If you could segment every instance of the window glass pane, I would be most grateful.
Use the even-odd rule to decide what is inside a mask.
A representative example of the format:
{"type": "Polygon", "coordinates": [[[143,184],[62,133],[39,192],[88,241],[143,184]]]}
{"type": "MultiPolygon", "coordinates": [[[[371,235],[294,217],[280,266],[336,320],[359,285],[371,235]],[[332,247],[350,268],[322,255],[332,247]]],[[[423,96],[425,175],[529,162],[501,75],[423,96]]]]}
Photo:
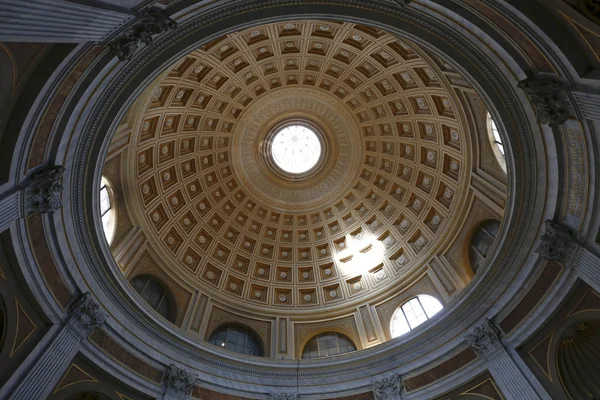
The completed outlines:
{"type": "Polygon", "coordinates": [[[432,317],[444,308],[438,300],[431,296],[422,295],[418,297],[421,304],[425,311],[428,318],[432,317]]]}
{"type": "Polygon", "coordinates": [[[402,308],[405,314],[408,321],[410,327],[413,329],[422,323],[427,320],[427,316],[426,316],[424,311],[416,298],[406,303],[402,308]]]}
{"type": "Polygon", "coordinates": [[[306,359],[330,356],[347,353],[356,350],[354,343],[347,337],[341,334],[334,332],[327,332],[318,335],[310,339],[303,349],[302,358],[306,359]]]}
{"type": "Polygon", "coordinates": [[[111,208],[111,205],[110,198],[108,190],[106,186],[103,186],[100,191],[100,201],[101,215],[105,215],[111,208]]]}
{"type": "Polygon", "coordinates": [[[259,356],[263,356],[258,342],[250,331],[241,326],[235,325],[227,325],[217,329],[217,330],[212,333],[209,339],[209,343],[226,349],[238,353],[259,356]]]}

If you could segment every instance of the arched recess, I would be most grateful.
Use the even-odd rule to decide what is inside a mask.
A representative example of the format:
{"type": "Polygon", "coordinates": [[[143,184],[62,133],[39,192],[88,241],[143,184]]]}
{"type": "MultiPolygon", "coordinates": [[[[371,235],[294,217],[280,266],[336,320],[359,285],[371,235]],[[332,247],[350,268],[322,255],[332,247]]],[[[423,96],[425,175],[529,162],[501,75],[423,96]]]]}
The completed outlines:
{"type": "Polygon", "coordinates": [[[130,284],[136,291],[148,304],[152,308],[164,318],[173,323],[175,322],[177,310],[175,309],[173,295],[167,287],[152,275],[144,274],[136,276],[130,280],[130,284]]]}
{"type": "Polygon", "coordinates": [[[562,387],[572,400],[587,400],[600,399],[600,320],[585,320],[568,327],[557,344],[556,355],[556,364],[562,387]]]}
{"type": "Polygon", "coordinates": [[[308,359],[325,357],[343,354],[355,351],[357,350],[355,343],[347,336],[341,333],[333,331],[328,331],[317,334],[311,337],[303,347],[301,355],[301,359],[308,359]]]}
{"type": "Polygon", "coordinates": [[[500,221],[492,219],[481,222],[474,230],[468,242],[468,250],[470,265],[473,274],[477,273],[478,270],[484,263],[493,246],[495,239],[498,234],[500,227],[500,221]]]}
{"type": "Polygon", "coordinates": [[[211,334],[208,340],[209,343],[214,345],[237,353],[250,355],[254,356],[263,357],[264,353],[264,346],[258,335],[250,328],[244,325],[238,324],[223,324],[216,328],[211,334]]]}
{"type": "Polygon", "coordinates": [[[431,318],[444,308],[440,301],[433,297],[428,295],[419,295],[408,300],[398,307],[394,313],[390,322],[390,334],[393,339],[407,333],[431,318]]]}

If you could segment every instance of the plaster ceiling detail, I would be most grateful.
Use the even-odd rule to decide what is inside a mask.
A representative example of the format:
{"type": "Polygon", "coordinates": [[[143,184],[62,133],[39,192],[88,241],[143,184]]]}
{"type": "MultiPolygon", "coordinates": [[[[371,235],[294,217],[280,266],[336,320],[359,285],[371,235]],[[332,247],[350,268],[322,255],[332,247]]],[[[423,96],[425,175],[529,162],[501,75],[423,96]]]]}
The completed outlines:
{"type": "Polygon", "coordinates": [[[261,310],[313,309],[320,306],[341,307],[363,302],[395,285],[452,241],[452,232],[460,229],[466,210],[464,199],[468,190],[471,149],[461,119],[463,112],[441,70],[416,46],[375,29],[354,24],[305,20],[265,25],[227,35],[188,54],[153,84],[144,114],[140,116],[131,141],[134,151],[125,171],[127,186],[137,189],[126,198],[145,233],[167,269],[201,291],[233,303],[261,310]],[[324,138],[322,163],[295,180],[274,173],[261,149],[273,129],[292,119],[315,125],[324,138]]]}

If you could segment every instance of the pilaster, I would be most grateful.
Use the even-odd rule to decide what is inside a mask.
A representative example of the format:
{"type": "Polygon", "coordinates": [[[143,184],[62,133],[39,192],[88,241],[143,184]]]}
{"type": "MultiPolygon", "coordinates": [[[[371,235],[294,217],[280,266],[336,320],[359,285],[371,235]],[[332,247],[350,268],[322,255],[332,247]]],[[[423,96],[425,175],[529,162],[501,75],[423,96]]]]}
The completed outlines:
{"type": "Polygon", "coordinates": [[[10,398],[16,400],[42,399],[46,397],[62,375],[67,365],[79,351],[81,341],[86,340],[88,336],[94,329],[99,327],[106,321],[107,317],[105,313],[101,311],[99,306],[87,292],[71,309],[71,313],[68,320],[44,350],[31,368],[22,379],[10,398]]]}
{"type": "Polygon", "coordinates": [[[505,348],[500,339],[500,331],[487,317],[480,326],[474,328],[472,332],[465,336],[465,340],[486,363],[488,369],[494,378],[507,400],[537,400],[541,399],[540,395],[534,390],[531,384],[517,365],[505,348]]]}
{"type": "Polygon", "coordinates": [[[546,229],[541,238],[541,242],[536,251],[542,258],[559,262],[566,267],[573,268],[578,276],[595,290],[600,293],[600,258],[580,244],[571,230],[557,222],[548,220],[546,223],[546,229]]]}

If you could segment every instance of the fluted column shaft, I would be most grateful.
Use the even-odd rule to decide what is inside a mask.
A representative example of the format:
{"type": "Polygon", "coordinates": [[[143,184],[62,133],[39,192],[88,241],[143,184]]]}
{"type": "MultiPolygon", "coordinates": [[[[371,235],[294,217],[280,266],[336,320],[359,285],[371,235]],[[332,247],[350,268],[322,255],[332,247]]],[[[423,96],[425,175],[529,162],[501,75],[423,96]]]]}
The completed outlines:
{"type": "Polygon", "coordinates": [[[23,215],[23,208],[21,204],[22,191],[17,191],[1,199],[0,200],[0,232],[5,230],[9,226],[11,222],[22,217],[23,215]]]}
{"type": "Polygon", "coordinates": [[[507,400],[537,400],[541,399],[530,383],[519,368],[508,352],[503,347],[494,354],[487,357],[487,363],[488,369],[494,378],[507,400]]]}
{"type": "Polygon", "coordinates": [[[54,43],[61,42],[74,43],[92,41],[102,41],[107,38],[122,25],[135,17],[129,9],[118,7],[100,7],[95,3],[74,2],[62,0],[0,0],[0,42],[35,42],[54,43]]]}
{"type": "Polygon", "coordinates": [[[45,399],[64,372],[67,365],[77,353],[83,340],[86,340],[91,331],[104,323],[107,316],[100,310],[98,306],[87,293],[76,303],[68,320],[42,352],[31,368],[21,380],[9,399],[17,400],[45,399]]]}
{"type": "Polygon", "coordinates": [[[582,246],[578,245],[575,256],[570,265],[570,266],[574,268],[578,276],[600,294],[600,258],[582,246]]]}

